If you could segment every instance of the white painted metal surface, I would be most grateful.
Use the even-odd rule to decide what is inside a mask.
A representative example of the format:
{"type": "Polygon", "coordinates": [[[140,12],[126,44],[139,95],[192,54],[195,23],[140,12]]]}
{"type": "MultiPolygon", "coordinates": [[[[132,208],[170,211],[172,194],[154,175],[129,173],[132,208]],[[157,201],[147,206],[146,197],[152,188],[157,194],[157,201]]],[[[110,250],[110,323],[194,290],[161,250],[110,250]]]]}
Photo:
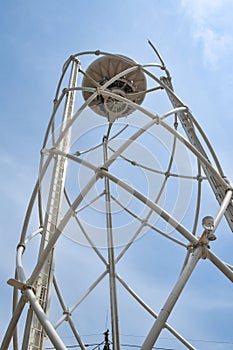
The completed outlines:
{"type": "MultiPolygon", "coordinates": [[[[14,289],[14,307],[13,314],[1,346],[2,350],[8,349],[12,341],[14,350],[19,348],[17,325],[24,335],[20,341],[24,350],[46,349],[46,345],[62,350],[66,348],[67,334],[72,334],[76,346],[84,350],[88,347],[83,339],[84,325],[88,325],[86,332],[92,333],[96,325],[92,312],[97,314],[97,320],[105,317],[98,313],[99,307],[108,308],[111,328],[109,338],[98,346],[110,345],[115,350],[121,350],[121,335],[128,318],[124,293],[133,300],[135,305],[146,314],[145,324],[149,323],[147,316],[152,317],[153,324],[144,335],[142,350],[149,350],[156,344],[163,329],[167,329],[182,346],[194,350],[194,346],[168,323],[168,318],[200,259],[207,259],[233,283],[233,269],[211,250],[210,239],[219,236],[218,228],[225,216],[231,230],[233,226],[232,187],[224,175],[217,158],[205,134],[188,108],[174,92],[170,75],[160,55],[151,43],[159,63],[141,65],[126,57],[98,51],[84,52],[71,56],[64,65],[54,101],[54,109],[46,131],[42,150],[39,176],[30,201],[17,251],[15,278],[11,278],[8,282],[14,289]],[[144,246],[143,240],[156,235],[165,242],[184,250],[184,263],[176,282],[159,313],[128,283],[123,266],[121,277],[120,268],[134,247],[144,246]],[[217,199],[217,214],[210,213],[213,217],[213,227],[202,229],[203,210],[201,196],[203,182],[209,184],[217,199]],[[24,257],[37,239],[37,259],[29,255],[30,264],[24,257]],[[92,55],[99,57],[89,67],[83,68],[79,62],[92,55]],[[64,237],[78,247],[75,254],[66,251],[64,237]],[[35,211],[38,215],[38,226],[31,235],[30,228],[35,225],[35,211]],[[84,246],[89,252],[81,256],[79,248],[84,246]],[[63,271],[58,282],[56,264],[63,271]],[[96,260],[87,260],[91,250],[96,260]],[[146,107],[141,104],[147,99],[151,106],[146,107]],[[21,290],[22,296],[17,298],[17,290],[21,290]],[[58,262],[56,256],[57,248],[60,253],[58,262]],[[192,184],[190,188],[185,187],[187,183],[192,184]],[[187,211],[188,223],[184,219],[187,211]],[[96,299],[92,305],[92,294],[96,299]],[[191,189],[194,183],[197,190],[191,189]],[[83,75],[82,81],[76,79],[83,75]],[[161,71],[166,76],[160,77],[161,71]],[[27,303],[30,307],[25,311],[27,303]]],[[[153,266],[148,266],[148,273],[153,274],[153,266]]],[[[132,313],[132,324],[135,317],[132,313]]]]}

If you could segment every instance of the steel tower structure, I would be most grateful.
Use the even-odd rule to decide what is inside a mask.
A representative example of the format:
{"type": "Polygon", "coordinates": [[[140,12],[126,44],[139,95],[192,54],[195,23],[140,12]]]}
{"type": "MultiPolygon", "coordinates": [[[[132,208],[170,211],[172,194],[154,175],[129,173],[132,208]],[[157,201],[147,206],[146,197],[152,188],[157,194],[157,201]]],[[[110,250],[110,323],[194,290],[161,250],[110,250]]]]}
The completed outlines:
{"type": "Polygon", "coordinates": [[[17,250],[15,277],[7,282],[14,287],[13,314],[1,346],[2,350],[8,349],[11,341],[14,349],[42,350],[49,344],[57,349],[66,349],[64,328],[68,328],[80,349],[87,349],[87,345],[82,338],[82,324],[88,323],[90,332],[94,322],[88,312],[103,301],[110,308],[111,342],[107,331],[105,337],[104,348],[117,350],[121,348],[122,319],[128,311],[121,309],[119,286],[133,299],[140,308],[154,320],[141,345],[142,350],[152,349],[163,329],[167,329],[187,350],[196,348],[168,323],[168,318],[197,264],[200,259],[207,259],[229,279],[233,281],[232,265],[222,261],[210,248],[211,242],[217,238],[219,225],[225,215],[230,230],[233,230],[232,186],[223,173],[217,157],[204,132],[188,108],[174,92],[170,74],[156,48],[149,42],[156,55],[158,63],[140,64],[125,56],[98,51],[83,52],[73,55],[65,62],[57,88],[52,115],[47,128],[41,152],[39,175],[30,200],[17,250]],[[129,284],[126,277],[121,277],[118,267],[134,247],[143,244],[143,238],[148,238],[158,236],[184,250],[184,261],[176,281],[158,314],[129,284]],[[214,192],[218,208],[216,215],[202,215],[207,209],[201,198],[204,185],[214,192]],[[64,245],[64,239],[85,250],[86,260],[81,262],[81,255],[77,254],[77,262],[69,264],[69,255],[58,244],[64,245]],[[99,263],[88,260],[91,251],[99,263]],[[17,331],[18,327],[23,334],[20,346],[17,331]],[[57,264],[62,271],[59,283],[57,276],[57,264]],[[95,303],[89,305],[89,297],[95,294],[95,303]],[[81,60],[88,63],[88,68],[82,69],[81,60]],[[56,255],[61,254],[62,265],[57,262],[56,255]],[[146,97],[148,108],[141,105],[146,97]],[[91,56],[99,57],[89,64],[91,56]],[[103,287],[105,292],[98,292],[103,287]]]}

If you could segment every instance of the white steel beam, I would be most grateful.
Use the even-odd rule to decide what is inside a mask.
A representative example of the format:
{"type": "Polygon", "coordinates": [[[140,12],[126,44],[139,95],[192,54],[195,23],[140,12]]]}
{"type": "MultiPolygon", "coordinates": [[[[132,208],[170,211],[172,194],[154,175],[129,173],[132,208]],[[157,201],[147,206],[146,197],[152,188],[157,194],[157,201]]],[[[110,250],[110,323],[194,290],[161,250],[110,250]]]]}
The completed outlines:
{"type": "MultiPolygon", "coordinates": [[[[113,349],[116,350],[120,350],[118,315],[117,299],[116,286],[115,260],[114,253],[114,244],[112,224],[111,202],[110,185],[110,181],[106,176],[104,180],[105,182],[105,192],[106,214],[107,238],[108,255],[109,277],[110,296],[111,316],[112,331],[113,349]]],[[[108,160],[107,144],[108,142],[107,137],[104,137],[103,140],[104,162],[105,164],[108,160]]]]}
{"type": "Polygon", "coordinates": [[[157,319],[151,329],[142,346],[141,350],[151,350],[153,347],[157,339],[165,325],[166,322],[181,293],[187,282],[201,256],[202,256],[203,248],[202,246],[198,246],[190,257],[190,259],[188,263],[183,270],[179,278],[166,301],[159,314],[157,319]]]}
{"type": "MultiPolygon", "coordinates": [[[[50,189],[44,223],[44,228],[42,236],[38,261],[40,261],[42,255],[50,239],[54,235],[59,219],[59,214],[66,173],[66,166],[67,162],[66,158],[58,155],[55,159],[50,189]]],[[[49,312],[51,289],[53,277],[54,263],[53,252],[54,254],[54,247],[45,262],[36,281],[36,297],[45,313],[49,312]]],[[[41,322],[38,318],[36,310],[38,311],[38,305],[34,302],[35,309],[33,308],[36,314],[32,316],[29,335],[28,339],[24,339],[25,350],[43,349],[45,339],[41,322]]],[[[71,120],[73,113],[75,95],[75,91],[68,91],[63,118],[63,123],[61,127],[61,134],[70,120],[71,120]]],[[[72,88],[76,86],[77,77],[79,68],[79,61],[74,58],[71,70],[69,88],[72,88]]],[[[58,147],[64,152],[68,152],[70,144],[70,130],[68,130],[58,147]]]]}

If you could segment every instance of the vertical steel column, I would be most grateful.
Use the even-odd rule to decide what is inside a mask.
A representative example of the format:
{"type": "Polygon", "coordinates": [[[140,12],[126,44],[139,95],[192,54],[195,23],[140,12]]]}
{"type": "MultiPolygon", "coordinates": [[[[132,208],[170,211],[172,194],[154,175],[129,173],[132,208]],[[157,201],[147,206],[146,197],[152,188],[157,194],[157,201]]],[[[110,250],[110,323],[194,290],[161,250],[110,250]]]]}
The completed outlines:
{"type": "Polygon", "coordinates": [[[165,303],[160,312],[157,319],[151,329],[142,346],[141,350],[151,350],[153,347],[159,335],[164,327],[167,320],[173,308],[189,278],[195,267],[197,263],[201,257],[203,248],[202,246],[198,246],[195,250],[191,256],[188,264],[186,265],[179,278],[165,303]]]}
{"type": "MultiPolygon", "coordinates": [[[[105,182],[105,189],[106,211],[106,215],[107,235],[108,257],[109,278],[110,290],[110,296],[111,314],[112,334],[113,346],[113,350],[120,350],[119,332],[118,311],[117,304],[116,281],[115,266],[114,247],[114,243],[112,227],[111,202],[110,204],[111,197],[110,194],[110,185],[109,180],[106,176],[104,180],[105,182]]],[[[108,141],[106,136],[104,136],[103,141],[104,159],[104,163],[106,163],[108,159],[108,154],[107,145],[108,141]]]]}
{"type": "MultiPolygon", "coordinates": [[[[67,161],[65,156],[56,155],[54,164],[46,210],[41,242],[38,260],[39,261],[42,253],[56,230],[59,218],[61,203],[64,187],[66,172],[67,161]]],[[[36,283],[36,297],[44,311],[48,314],[49,308],[54,268],[54,261],[53,256],[54,252],[54,248],[53,248],[38,277],[36,283]]],[[[33,313],[27,320],[31,319],[30,324],[26,323],[25,333],[27,338],[23,342],[24,346],[23,349],[32,350],[40,349],[41,350],[44,348],[45,335],[42,326],[34,312],[30,308],[29,312],[33,313]]],[[[75,97],[75,90],[68,90],[67,93],[63,118],[60,133],[63,132],[68,122],[71,120],[73,113],[75,97]]],[[[72,63],[69,85],[69,89],[75,88],[76,84],[79,67],[79,62],[75,58],[72,63]]],[[[61,141],[58,147],[62,152],[67,153],[69,150],[70,144],[71,130],[69,129],[61,141]]]]}
{"type": "MultiPolygon", "coordinates": [[[[195,131],[193,124],[191,120],[186,112],[181,111],[177,113],[177,114],[180,121],[184,130],[185,131],[190,143],[209,161],[208,157],[195,131]]],[[[229,185],[229,181],[225,178],[226,183],[226,187],[223,186],[216,177],[211,172],[208,167],[206,167],[202,162],[202,168],[213,191],[219,204],[221,205],[223,200],[225,197],[225,191],[229,185]]],[[[225,212],[225,216],[232,231],[233,231],[233,206],[232,202],[229,202],[227,210],[225,212]]],[[[170,91],[166,90],[166,92],[174,108],[180,107],[181,103],[176,99],[170,91]]],[[[172,91],[174,91],[170,77],[161,77],[161,81],[172,91]]]]}

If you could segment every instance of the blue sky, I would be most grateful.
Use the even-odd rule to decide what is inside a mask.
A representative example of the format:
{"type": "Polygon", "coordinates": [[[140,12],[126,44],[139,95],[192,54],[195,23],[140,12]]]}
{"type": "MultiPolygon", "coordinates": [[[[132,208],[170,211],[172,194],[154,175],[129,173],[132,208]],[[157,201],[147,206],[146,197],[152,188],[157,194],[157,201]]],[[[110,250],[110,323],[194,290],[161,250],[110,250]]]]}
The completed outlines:
{"type": "MultiPolygon", "coordinates": [[[[219,158],[221,164],[228,177],[233,180],[232,151],[232,111],[233,77],[232,59],[233,51],[233,3],[229,0],[151,0],[87,1],[70,0],[30,1],[10,0],[1,4],[0,19],[1,66],[0,75],[1,134],[0,145],[1,173],[0,191],[1,197],[1,246],[0,289],[1,301],[0,338],[10,318],[11,302],[11,288],[5,282],[14,275],[15,250],[19,239],[24,216],[30,195],[37,177],[40,151],[44,134],[50,115],[56,86],[64,61],[72,54],[83,51],[99,49],[128,56],[141,63],[153,62],[155,56],[147,43],[148,38],[154,43],[162,55],[172,75],[175,91],[189,107],[206,133],[219,158]]],[[[194,343],[198,349],[229,349],[233,348],[232,326],[233,316],[232,287],[229,281],[217,271],[209,263],[201,262],[192,277],[193,284],[189,284],[182,298],[183,308],[180,300],[177,307],[178,312],[171,315],[171,322],[178,323],[188,338],[203,341],[194,343]],[[208,282],[212,287],[208,290],[208,282]]],[[[150,293],[154,282],[148,277],[153,260],[145,262],[142,269],[136,273],[133,268],[135,263],[132,257],[125,270],[125,274],[135,278],[138,289],[143,284],[143,295],[153,303],[153,297],[150,293]]],[[[233,237],[228,227],[223,225],[223,239],[216,243],[216,251],[219,255],[230,256],[230,250],[224,251],[233,244],[233,237]]],[[[165,294],[170,290],[166,281],[161,275],[156,282],[161,286],[156,296],[159,301],[163,290],[165,294]]],[[[166,343],[167,348],[183,349],[169,339],[166,343]]],[[[139,336],[138,320],[132,328],[133,336],[139,336]]],[[[97,333],[105,330],[103,321],[97,333]]],[[[140,250],[139,242],[136,249],[140,250]]]]}

